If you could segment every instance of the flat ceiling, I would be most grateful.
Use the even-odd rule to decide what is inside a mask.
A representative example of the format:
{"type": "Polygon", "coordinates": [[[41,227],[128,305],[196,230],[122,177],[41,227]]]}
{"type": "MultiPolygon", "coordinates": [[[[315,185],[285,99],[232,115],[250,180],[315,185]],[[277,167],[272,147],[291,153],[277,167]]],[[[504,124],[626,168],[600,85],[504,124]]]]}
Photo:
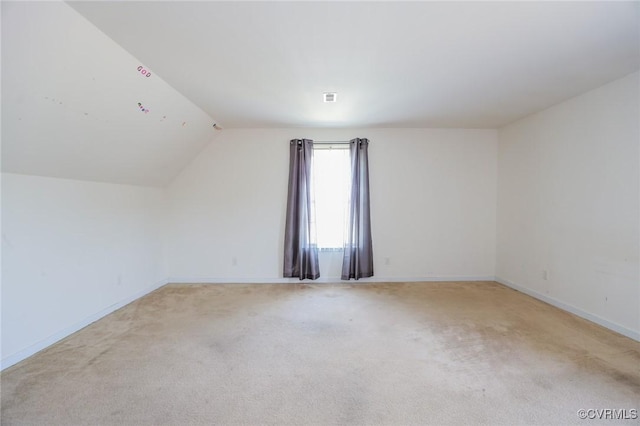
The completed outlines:
{"type": "Polygon", "coordinates": [[[640,69],[639,2],[235,2],[107,1],[103,2],[68,2],[71,6],[226,128],[289,127],[432,127],[496,128],[640,69]],[[330,91],[339,93],[337,104],[323,103],[322,93],[330,91]]]}

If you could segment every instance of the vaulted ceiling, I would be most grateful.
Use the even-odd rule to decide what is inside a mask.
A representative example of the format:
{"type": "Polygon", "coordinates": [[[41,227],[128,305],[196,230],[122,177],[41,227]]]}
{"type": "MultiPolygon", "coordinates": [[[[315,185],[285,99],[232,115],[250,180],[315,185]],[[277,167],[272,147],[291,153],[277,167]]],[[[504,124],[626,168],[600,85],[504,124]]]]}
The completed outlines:
{"type": "Polygon", "coordinates": [[[2,1],[2,171],[8,172],[139,185],[166,186],[218,133],[211,125],[216,122],[226,128],[295,127],[335,128],[419,127],[496,128],[640,69],[640,2],[386,2],[105,1],[69,2],[2,1]],[[337,91],[338,103],[323,103],[322,93],[337,91]]]}
{"type": "Polygon", "coordinates": [[[435,127],[496,128],[639,69],[639,2],[331,2],[253,2],[111,1],[107,2],[71,2],[71,6],[193,102],[227,127],[369,126],[382,127],[435,127]],[[338,92],[337,104],[322,103],[322,92],[338,92]]]}
{"type": "Polygon", "coordinates": [[[142,63],[63,2],[16,2],[2,1],[2,167],[2,171],[52,177],[149,186],[165,186],[214,138],[213,119],[154,73],[148,77],[137,69],[142,63]]]}

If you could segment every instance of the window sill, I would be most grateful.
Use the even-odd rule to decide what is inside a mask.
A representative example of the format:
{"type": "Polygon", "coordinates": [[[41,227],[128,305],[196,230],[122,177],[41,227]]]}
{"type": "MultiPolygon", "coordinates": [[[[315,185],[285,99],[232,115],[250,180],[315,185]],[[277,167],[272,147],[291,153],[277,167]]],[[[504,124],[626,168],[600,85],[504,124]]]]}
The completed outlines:
{"type": "Polygon", "coordinates": [[[333,248],[331,247],[323,247],[318,249],[321,252],[341,252],[345,249],[342,247],[333,248]]]}

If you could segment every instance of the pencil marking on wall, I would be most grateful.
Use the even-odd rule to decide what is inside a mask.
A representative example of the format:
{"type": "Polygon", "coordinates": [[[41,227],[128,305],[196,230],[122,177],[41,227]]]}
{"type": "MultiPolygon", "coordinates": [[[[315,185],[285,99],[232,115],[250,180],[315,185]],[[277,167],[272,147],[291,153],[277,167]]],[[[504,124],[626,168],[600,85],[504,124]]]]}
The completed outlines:
{"type": "Polygon", "coordinates": [[[145,113],[145,114],[149,112],[149,110],[143,107],[143,105],[139,102],[138,101],[138,106],[141,111],[145,113]]]}
{"type": "Polygon", "coordinates": [[[147,77],[150,77],[151,75],[151,73],[142,66],[139,66],[137,69],[141,74],[147,77]]]}

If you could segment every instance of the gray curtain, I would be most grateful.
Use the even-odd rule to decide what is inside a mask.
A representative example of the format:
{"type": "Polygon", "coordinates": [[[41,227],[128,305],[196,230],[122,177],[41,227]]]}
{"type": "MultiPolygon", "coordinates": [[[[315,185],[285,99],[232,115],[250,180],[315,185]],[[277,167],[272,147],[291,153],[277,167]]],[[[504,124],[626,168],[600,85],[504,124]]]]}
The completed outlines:
{"type": "Polygon", "coordinates": [[[344,280],[364,278],[373,276],[373,257],[370,215],[369,180],[368,155],[368,139],[352,139],[350,143],[351,175],[351,186],[347,220],[347,234],[345,240],[345,244],[341,278],[344,280]]]}
{"type": "Polygon", "coordinates": [[[283,271],[284,277],[297,277],[301,280],[306,279],[316,280],[320,275],[319,271],[318,250],[316,245],[314,216],[311,199],[312,195],[312,179],[313,141],[306,139],[295,139],[290,141],[290,156],[288,194],[286,216],[284,251],[284,266],[283,271]]]}

